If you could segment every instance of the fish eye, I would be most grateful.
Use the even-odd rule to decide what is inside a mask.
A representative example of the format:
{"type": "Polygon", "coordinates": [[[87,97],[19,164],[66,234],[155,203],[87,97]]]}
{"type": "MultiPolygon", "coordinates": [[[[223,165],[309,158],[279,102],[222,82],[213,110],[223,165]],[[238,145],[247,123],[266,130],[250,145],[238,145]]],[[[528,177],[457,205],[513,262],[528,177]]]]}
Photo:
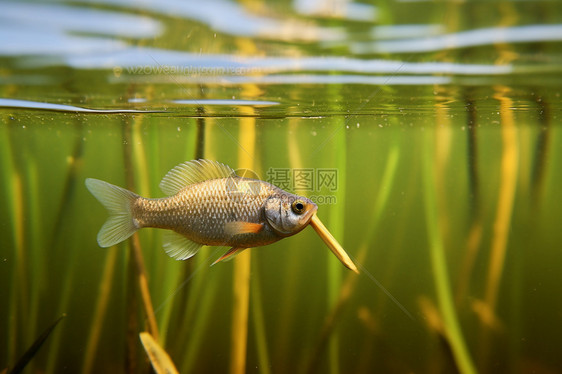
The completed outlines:
{"type": "Polygon", "coordinates": [[[304,212],[305,206],[304,202],[301,200],[297,200],[293,202],[291,207],[292,207],[293,212],[297,214],[301,214],[304,212]]]}

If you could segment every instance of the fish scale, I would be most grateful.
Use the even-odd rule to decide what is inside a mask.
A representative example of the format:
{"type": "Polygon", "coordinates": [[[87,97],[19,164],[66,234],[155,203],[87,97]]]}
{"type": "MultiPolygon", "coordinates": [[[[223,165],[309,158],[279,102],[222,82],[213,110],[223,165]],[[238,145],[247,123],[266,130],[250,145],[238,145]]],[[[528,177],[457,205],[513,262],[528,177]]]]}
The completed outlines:
{"type": "MultiPolygon", "coordinates": [[[[230,245],[233,241],[232,234],[225,229],[225,225],[230,222],[246,222],[260,224],[263,219],[262,208],[266,199],[273,194],[283,192],[268,183],[239,177],[231,177],[202,182],[188,186],[175,195],[170,197],[157,199],[146,199],[141,197],[136,201],[132,216],[139,222],[139,228],[146,227],[169,229],[186,236],[193,240],[214,245],[230,245]],[[259,193],[255,194],[247,191],[246,183],[254,183],[259,186],[259,193]],[[229,182],[234,182],[238,189],[228,188],[229,182]]],[[[262,234],[236,240],[236,245],[248,244],[253,245],[259,237],[260,245],[271,242],[276,241],[277,237],[269,230],[262,234]]]]}

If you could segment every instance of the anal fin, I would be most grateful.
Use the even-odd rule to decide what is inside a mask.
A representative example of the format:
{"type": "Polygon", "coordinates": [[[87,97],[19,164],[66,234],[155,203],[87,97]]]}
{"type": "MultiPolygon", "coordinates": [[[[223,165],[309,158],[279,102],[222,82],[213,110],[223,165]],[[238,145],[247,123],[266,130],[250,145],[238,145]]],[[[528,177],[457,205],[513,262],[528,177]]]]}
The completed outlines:
{"type": "Polygon", "coordinates": [[[218,259],[211,264],[211,266],[212,266],[219,262],[224,261],[228,261],[241,252],[247,248],[239,248],[233,247],[218,259]]]}
{"type": "Polygon", "coordinates": [[[165,231],[163,234],[163,246],[167,254],[171,257],[177,260],[184,260],[189,258],[195,255],[202,246],[202,244],[197,243],[191,240],[180,234],[173,231],[165,231]]]}

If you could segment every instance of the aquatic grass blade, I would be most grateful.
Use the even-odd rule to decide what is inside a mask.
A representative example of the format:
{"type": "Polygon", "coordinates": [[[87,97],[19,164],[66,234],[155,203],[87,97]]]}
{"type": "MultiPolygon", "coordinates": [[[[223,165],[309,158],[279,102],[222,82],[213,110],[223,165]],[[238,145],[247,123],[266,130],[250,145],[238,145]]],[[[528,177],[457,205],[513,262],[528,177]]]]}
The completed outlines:
{"type": "Polygon", "coordinates": [[[118,249],[114,246],[108,250],[99,286],[98,297],[95,306],[95,311],[93,315],[89,336],[87,340],[83,363],[82,372],[86,374],[91,373],[96,355],[96,351],[99,344],[104,322],[106,319],[110,295],[114,285],[113,280],[115,270],[115,266],[117,259],[118,249]]]}
{"type": "Polygon", "coordinates": [[[260,281],[259,266],[252,266],[252,271],[253,273],[251,283],[252,315],[252,319],[254,327],[254,332],[256,344],[257,355],[261,374],[272,374],[270,359],[268,353],[268,347],[266,333],[266,325],[264,317],[262,293],[260,281]]]}
{"type": "Polygon", "coordinates": [[[426,137],[427,145],[423,161],[424,171],[424,195],[426,220],[429,244],[429,254],[433,271],[433,275],[439,307],[444,323],[445,335],[450,346],[459,372],[466,374],[477,373],[465,341],[454,305],[449,278],[444,245],[438,217],[436,196],[435,179],[434,148],[431,136],[434,134],[428,133],[426,137]]]}
{"type": "MultiPolygon", "coordinates": [[[[135,271],[144,311],[150,331],[155,338],[158,339],[159,333],[150,293],[142,249],[138,235],[136,232],[129,240],[132,257],[135,267],[135,271]]],[[[146,158],[144,154],[142,146],[133,148],[134,143],[132,139],[137,139],[136,134],[140,126],[140,122],[135,122],[134,127],[128,119],[123,128],[124,150],[124,158],[127,186],[128,190],[133,190],[135,178],[133,174],[137,169],[134,169],[134,165],[138,165],[138,168],[141,172],[147,169],[146,158]]],[[[148,190],[148,177],[145,175],[141,175],[141,190],[148,190]]]]}
{"type": "MultiPolygon", "coordinates": [[[[182,340],[177,345],[186,347],[183,351],[181,367],[181,373],[195,372],[201,355],[205,347],[204,342],[205,334],[212,322],[212,312],[216,305],[216,301],[219,299],[218,294],[221,286],[226,280],[216,273],[213,277],[207,277],[207,272],[195,277],[191,289],[189,304],[186,308],[185,319],[182,327],[178,335],[182,340]]],[[[197,264],[197,269],[204,265],[208,269],[209,256],[203,260],[203,255],[197,264]]]]}
{"type": "Polygon", "coordinates": [[[170,357],[167,353],[156,341],[149,332],[141,332],[139,335],[143,346],[151,362],[152,366],[157,374],[170,374],[179,373],[170,357]]]}
{"type": "Polygon", "coordinates": [[[314,214],[311,219],[310,224],[324,242],[334,254],[342,263],[344,266],[358,274],[359,272],[356,266],[343,248],[323,224],[320,220],[316,214],[314,214]]]}
{"type": "MultiPolygon", "coordinates": [[[[251,247],[234,258],[233,289],[234,300],[232,317],[230,373],[242,373],[246,372],[247,358],[248,332],[248,323],[250,292],[251,247]]],[[[256,169],[255,160],[254,160],[256,148],[256,124],[254,118],[249,117],[241,120],[240,124],[238,161],[239,167],[249,169],[256,169]]],[[[258,89],[254,85],[250,85],[244,88],[243,94],[250,96],[257,95],[258,89]]],[[[246,108],[242,111],[249,115],[255,115],[253,108],[246,108]]],[[[253,47],[253,45],[247,45],[247,47],[253,47]]]]}
{"type": "Polygon", "coordinates": [[[41,334],[24,354],[18,361],[11,370],[8,371],[8,374],[16,374],[22,372],[26,366],[37,353],[43,344],[49,336],[58,323],[67,315],[63,314],[56,320],[41,334]]]}

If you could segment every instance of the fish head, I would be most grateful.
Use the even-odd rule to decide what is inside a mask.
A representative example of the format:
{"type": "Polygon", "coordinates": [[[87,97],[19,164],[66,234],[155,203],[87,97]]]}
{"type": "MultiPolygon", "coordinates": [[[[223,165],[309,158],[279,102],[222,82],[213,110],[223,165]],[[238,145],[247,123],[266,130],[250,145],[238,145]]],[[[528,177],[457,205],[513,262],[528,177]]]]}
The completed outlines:
{"type": "Polygon", "coordinates": [[[318,209],[317,205],[308,198],[292,194],[287,193],[272,196],[267,199],[265,205],[265,216],[268,223],[278,235],[284,237],[293,235],[299,232],[308,225],[312,217],[318,209]]]}

